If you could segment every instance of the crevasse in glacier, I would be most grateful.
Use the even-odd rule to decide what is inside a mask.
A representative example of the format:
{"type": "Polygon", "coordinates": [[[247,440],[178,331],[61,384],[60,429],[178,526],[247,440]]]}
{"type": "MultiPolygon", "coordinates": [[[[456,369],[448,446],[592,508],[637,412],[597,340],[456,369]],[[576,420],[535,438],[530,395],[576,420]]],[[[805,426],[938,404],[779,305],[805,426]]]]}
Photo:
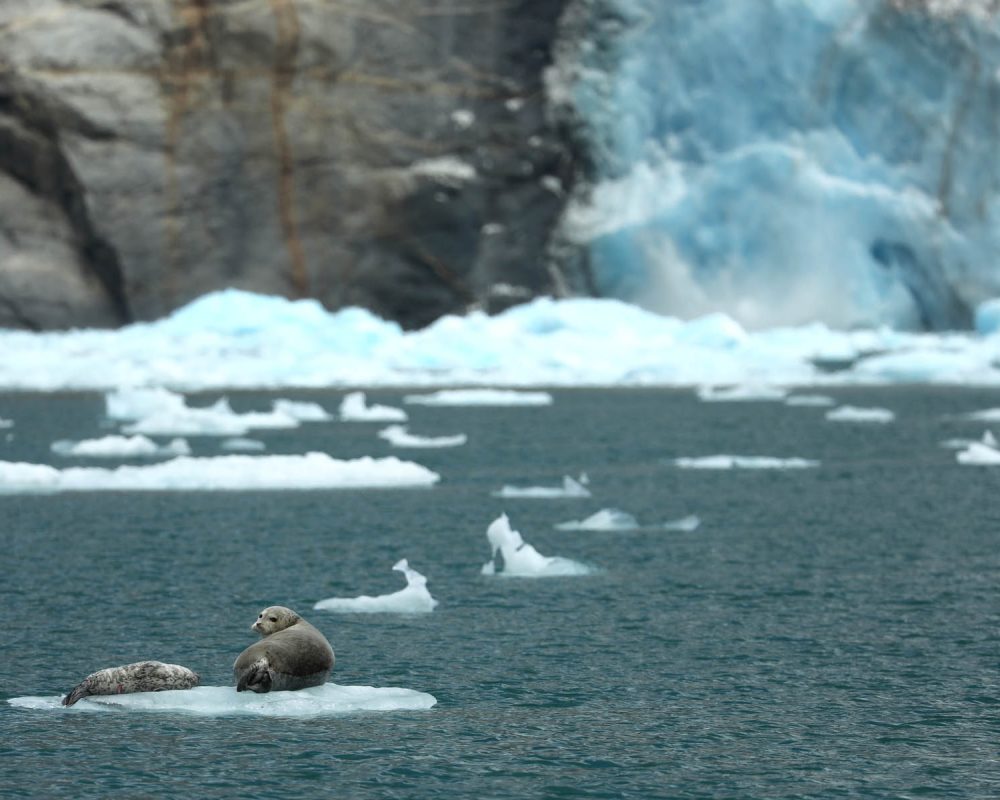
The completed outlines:
{"type": "Polygon", "coordinates": [[[1000,15],[986,3],[921,0],[578,0],[567,18],[563,40],[549,78],[549,92],[555,106],[570,110],[590,169],[564,214],[563,235],[585,250],[590,290],[685,318],[721,309],[751,328],[819,320],[842,328],[887,323],[899,328],[967,328],[975,305],[1000,293],[1000,15]]]}

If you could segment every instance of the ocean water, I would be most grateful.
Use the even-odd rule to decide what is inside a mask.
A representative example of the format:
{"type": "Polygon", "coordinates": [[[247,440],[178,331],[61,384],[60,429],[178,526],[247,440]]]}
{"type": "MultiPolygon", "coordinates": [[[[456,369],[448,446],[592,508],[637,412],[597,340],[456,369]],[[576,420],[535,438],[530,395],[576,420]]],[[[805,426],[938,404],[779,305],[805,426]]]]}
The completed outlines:
{"type": "MultiPolygon", "coordinates": [[[[316,423],[289,431],[254,431],[273,454],[322,450],[338,457],[394,454],[417,461],[443,476],[432,489],[350,491],[97,493],[0,496],[0,606],[5,616],[0,646],[0,796],[14,797],[557,798],[998,797],[1000,789],[1000,468],[960,466],[942,439],[981,436],[985,427],[955,415],[1000,405],[997,390],[909,388],[832,389],[838,402],[893,409],[897,421],[887,425],[826,422],[823,408],[795,408],[776,403],[706,403],[681,390],[555,390],[552,406],[531,408],[409,408],[411,433],[430,436],[467,433],[466,446],[434,450],[398,450],[376,436],[381,424],[316,423]],[[256,638],[248,626],[268,604],[291,605],[324,631],[337,651],[335,683],[405,687],[434,694],[434,709],[311,718],[268,718],[16,708],[10,698],[61,695],[93,669],[148,658],[186,664],[208,685],[229,685],[233,658],[256,638]],[[502,512],[538,551],[594,564],[595,575],[521,580],[479,574],[489,554],[485,528],[502,512]],[[388,593],[404,586],[390,566],[405,556],[441,604],[430,614],[407,616],[334,614],[311,609],[320,598],[388,593]],[[799,470],[685,470],[670,459],[720,453],[817,459],[819,467],[799,470]],[[540,500],[491,497],[503,484],[552,486],[584,471],[592,497],[540,500]],[[607,507],[625,509],[647,527],[627,532],[558,531],[553,526],[607,507]],[[693,532],[657,530],[654,525],[691,514],[703,521],[693,532]]],[[[0,415],[17,423],[0,434],[0,460],[73,464],[48,452],[52,440],[104,436],[102,396],[91,394],[0,395],[0,415]]],[[[236,410],[266,409],[276,396],[315,401],[335,410],[342,393],[231,394],[236,410]]],[[[403,391],[375,390],[368,400],[400,406],[403,391]]],[[[218,439],[195,438],[195,454],[218,454],[218,439]]]]}

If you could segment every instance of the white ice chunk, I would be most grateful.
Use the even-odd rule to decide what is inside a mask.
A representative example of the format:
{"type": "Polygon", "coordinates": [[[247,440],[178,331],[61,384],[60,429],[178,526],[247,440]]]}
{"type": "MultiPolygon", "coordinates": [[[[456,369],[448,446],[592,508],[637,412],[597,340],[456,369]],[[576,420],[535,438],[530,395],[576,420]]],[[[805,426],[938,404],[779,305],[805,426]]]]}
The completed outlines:
{"type": "Polygon", "coordinates": [[[279,411],[236,413],[224,397],[208,407],[189,407],[181,401],[181,405],[152,411],[149,415],[141,417],[135,422],[122,428],[124,433],[167,436],[240,436],[252,429],[288,429],[298,427],[299,423],[297,419],[279,411]]]}
{"type": "Polygon", "coordinates": [[[371,406],[367,406],[365,393],[360,391],[347,393],[342,400],[339,410],[340,419],[344,421],[361,422],[373,421],[384,422],[404,422],[408,419],[406,412],[398,408],[376,404],[371,406]]]}
{"type": "Polygon", "coordinates": [[[793,469],[810,468],[819,466],[819,461],[795,457],[791,458],[783,458],[764,456],[745,456],[721,454],[701,457],[685,457],[674,459],[674,463],[680,468],[725,470],[732,469],[793,469]]]}
{"type": "Polygon", "coordinates": [[[109,458],[150,457],[166,457],[190,455],[191,450],[186,440],[182,438],[175,438],[165,445],[159,445],[145,436],[137,435],[129,437],[116,435],[110,435],[100,438],[77,441],[61,440],[52,443],[51,450],[59,455],[85,457],[109,458]]]}
{"type": "Polygon", "coordinates": [[[314,609],[348,613],[399,613],[403,614],[422,613],[430,613],[438,605],[438,601],[432,597],[426,586],[427,580],[425,576],[409,567],[407,559],[401,559],[391,568],[404,574],[408,586],[396,592],[377,596],[362,595],[352,598],[344,598],[334,597],[319,601],[314,605],[314,609]]]}
{"type": "Polygon", "coordinates": [[[585,564],[562,557],[542,555],[532,546],[524,541],[519,532],[511,528],[506,513],[499,517],[488,526],[487,535],[492,551],[491,560],[482,566],[482,574],[521,577],[573,576],[591,574],[594,570],[585,564]]]}
{"type": "Polygon", "coordinates": [[[312,452],[304,455],[229,455],[201,458],[184,456],[151,466],[122,466],[112,469],[81,467],[58,469],[47,465],[0,461],[0,493],[124,490],[142,491],[338,489],[343,488],[420,487],[431,486],[440,479],[436,473],[418,464],[393,457],[374,459],[368,456],[350,460],[337,460],[325,453],[312,452]]]}
{"type": "Polygon", "coordinates": [[[785,404],[789,406],[808,407],[827,407],[835,404],[835,400],[831,397],[824,395],[814,394],[789,395],[785,400],[785,404]]]}
{"type": "Polygon", "coordinates": [[[573,520],[557,524],[553,527],[559,530],[620,531],[637,529],[639,525],[635,517],[627,512],[614,508],[606,508],[598,511],[583,520],[573,520]]]}
{"type": "Polygon", "coordinates": [[[536,406],[552,404],[553,400],[551,393],[540,391],[526,391],[483,388],[484,389],[447,389],[425,394],[405,395],[404,403],[434,406],[536,406]]]}
{"type": "Polygon", "coordinates": [[[264,442],[259,440],[243,437],[233,437],[223,440],[220,444],[220,448],[227,451],[238,452],[260,452],[266,450],[266,446],[264,442]]]}
{"type": "Polygon", "coordinates": [[[665,522],[661,527],[666,530],[688,532],[696,530],[700,525],[700,518],[696,515],[689,515],[682,518],[665,522]]]}
{"type": "Polygon", "coordinates": [[[6,429],[10,428],[14,426],[14,422],[13,420],[0,417],[0,429],[6,429]]]}
{"type": "Polygon", "coordinates": [[[301,422],[329,421],[335,418],[318,403],[294,401],[286,399],[277,399],[273,405],[273,411],[278,414],[292,418],[301,422]]]}
{"type": "Polygon", "coordinates": [[[582,474],[578,481],[567,475],[563,479],[563,484],[559,487],[522,487],[506,485],[491,494],[496,497],[517,498],[553,499],[560,498],[578,498],[589,497],[592,493],[583,485],[589,481],[582,474]]]}
{"type": "Polygon", "coordinates": [[[957,461],[961,464],[972,465],[983,465],[987,466],[1000,465],[1000,450],[981,442],[972,442],[963,450],[956,454],[957,461]]]}
{"type": "Polygon", "coordinates": [[[106,416],[110,419],[120,421],[132,421],[155,415],[181,413],[187,408],[184,396],[162,387],[144,388],[121,387],[105,395],[106,416]]]}
{"type": "Polygon", "coordinates": [[[700,400],[708,402],[784,401],[788,391],[777,387],[762,385],[746,384],[720,388],[712,386],[706,386],[699,388],[697,395],[700,400]]]}
{"type": "Polygon", "coordinates": [[[400,425],[392,425],[378,432],[378,436],[386,440],[391,444],[398,447],[419,448],[444,448],[464,445],[468,437],[464,434],[430,437],[415,435],[408,432],[406,426],[400,425]]]}
{"type": "Polygon", "coordinates": [[[841,422],[877,423],[884,424],[894,421],[895,415],[891,410],[880,408],[867,408],[844,405],[827,412],[825,416],[827,420],[841,422]]]}
{"type": "Polygon", "coordinates": [[[969,419],[988,422],[1000,422],[1000,408],[992,408],[970,413],[965,416],[969,419]]]}
{"type": "Polygon", "coordinates": [[[429,709],[438,701],[430,694],[407,688],[363,686],[349,686],[327,683],[321,686],[294,691],[278,691],[261,694],[250,692],[237,693],[235,687],[203,686],[190,689],[87,697],[70,707],[61,706],[61,696],[27,696],[10,698],[7,703],[18,708],[62,713],[105,712],[183,713],[201,716],[319,717],[378,711],[405,711],[429,709]]]}

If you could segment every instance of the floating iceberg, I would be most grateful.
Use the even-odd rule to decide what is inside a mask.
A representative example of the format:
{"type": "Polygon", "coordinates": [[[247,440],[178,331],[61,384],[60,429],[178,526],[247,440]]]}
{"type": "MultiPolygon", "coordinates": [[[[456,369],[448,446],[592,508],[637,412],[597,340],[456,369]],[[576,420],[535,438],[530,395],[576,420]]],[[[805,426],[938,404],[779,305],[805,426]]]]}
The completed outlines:
{"type": "Polygon", "coordinates": [[[105,458],[154,457],[168,457],[190,455],[191,449],[184,438],[175,438],[165,445],[158,445],[147,437],[139,435],[129,437],[114,435],[80,441],[60,440],[52,443],[51,450],[57,454],[65,456],[105,458]]]}
{"type": "Polygon", "coordinates": [[[406,426],[398,425],[392,425],[378,432],[378,436],[386,440],[391,444],[398,447],[419,448],[442,448],[460,446],[466,444],[467,436],[463,434],[429,437],[415,435],[408,432],[406,426]]]}
{"type": "Polygon", "coordinates": [[[264,442],[259,440],[243,437],[234,437],[223,440],[220,444],[220,448],[227,451],[240,452],[260,452],[266,450],[266,446],[264,442]]]}
{"type": "Polygon", "coordinates": [[[14,426],[14,422],[13,420],[0,417],[0,429],[6,429],[10,428],[14,426]]]}
{"type": "Polygon", "coordinates": [[[329,598],[316,603],[313,609],[349,613],[397,613],[401,614],[430,613],[438,605],[438,601],[432,597],[426,586],[427,580],[425,576],[409,567],[407,560],[402,558],[391,569],[402,572],[408,582],[406,587],[394,593],[377,596],[362,595],[354,598],[329,598]]]}
{"type": "Polygon", "coordinates": [[[849,405],[845,405],[832,410],[826,413],[825,418],[830,421],[845,422],[874,423],[884,424],[894,421],[895,415],[891,410],[880,408],[862,408],[849,405]]]}
{"type": "Polygon", "coordinates": [[[349,460],[337,460],[324,453],[312,452],[304,455],[269,455],[263,456],[229,455],[201,458],[183,456],[163,463],[147,466],[122,466],[112,469],[85,467],[59,469],[47,465],[0,461],[0,493],[17,493],[83,491],[188,491],[195,490],[218,491],[366,488],[428,487],[437,482],[440,476],[421,465],[391,457],[376,459],[365,457],[349,460]]]}
{"type": "Polygon", "coordinates": [[[189,689],[114,695],[89,696],[70,707],[61,706],[61,696],[27,696],[10,698],[7,703],[17,708],[65,713],[95,712],[178,713],[202,716],[321,717],[365,712],[422,710],[431,708],[438,702],[432,695],[411,689],[390,687],[348,686],[327,683],[321,686],[294,691],[279,691],[261,694],[249,692],[238,693],[234,687],[204,686],[189,689]]]}
{"type": "Polygon", "coordinates": [[[720,388],[709,386],[698,388],[697,395],[699,399],[706,402],[738,402],[779,401],[784,400],[787,395],[787,390],[771,386],[747,384],[720,388]]]}
{"type": "Polygon", "coordinates": [[[157,409],[122,428],[124,433],[168,436],[240,436],[252,429],[288,429],[298,427],[299,420],[280,411],[235,413],[226,398],[222,398],[208,407],[189,407],[182,402],[179,407],[157,409]]]}
{"type": "Polygon", "coordinates": [[[283,415],[297,420],[301,422],[319,422],[333,420],[333,416],[317,403],[309,402],[293,401],[285,399],[278,399],[273,402],[273,411],[277,414],[283,415]]]}
{"type": "Polygon", "coordinates": [[[579,562],[556,556],[543,556],[532,546],[524,541],[519,533],[511,528],[506,513],[499,517],[488,526],[487,535],[492,551],[491,560],[484,564],[481,571],[485,575],[501,575],[515,577],[540,577],[588,575],[594,572],[593,568],[579,562]]]}
{"type": "Polygon", "coordinates": [[[835,400],[831,397],[825,395],[815,394],[801,394],[799,395],[791,395],[785,398],[785,405],[796,407],[827,407],[835,404],[835,400]]]}
{"type": "Polygon", "coordinates": [[[442,390],[426,394],[405,395],[404,403],[434,406],[531,406],[550,405],[554,400],[549,392],[506,390],[484,388],[482,389],[460,389],[442,390]]]}
{"type": "Polygon", "coordinates": [[[972,442],[963,450],[956,454],[957,461],[961,464],[989,466],[1000,465],[1000,450],[990,445],[979,442],[972,442]]]}
{"type": "Polygon", "coordinates": [[[636,529],[640,526],[634,516],[622,510],[613,508],[606,508],[598,511],[583,520],[573,520],[557,524],[553,527],[559,530],[619,531],[636,529]]]}
{"type": "Polygon", "coordinates": [[[666,530],[686,532],[690,532],[696,530],[700,525],[700,518],[696,515],[690,515],[685,517],[663,523],[661,527],[666,530]]]}
{"type": "Polygon", "coordinates": [[[783,458],[763,456],[745,456],[721,454],[701,457],[685,457],[674,459],[674,463],[680,468],[725,470],[732,469],[793,469],[810,468],[819,466],[819,461],[795,457],[791,458],[783,458]]]}
{"type": "Polygon", "coordinates": [[[406,412],[401,409],[377,404],[369,407],[366,403],[366,396],[364,392],[357,391],[348,393],[342,400],[339,410],[340,419],[344,421],[359,422],[377,421],[382,422],[404,422],[408,419],[406,412]]]}
{"type": "Polygon", "coordinates": [[[495,497],[516,498],[553,499],[562,498],[581,498],[590,496],[590,491],[584,486],[588,481],[585,475],[581,475],[579,480],[575,480],[569,476],[564,476],[562,487],[521,487],[506,485],[491,494],[495,497]]]}

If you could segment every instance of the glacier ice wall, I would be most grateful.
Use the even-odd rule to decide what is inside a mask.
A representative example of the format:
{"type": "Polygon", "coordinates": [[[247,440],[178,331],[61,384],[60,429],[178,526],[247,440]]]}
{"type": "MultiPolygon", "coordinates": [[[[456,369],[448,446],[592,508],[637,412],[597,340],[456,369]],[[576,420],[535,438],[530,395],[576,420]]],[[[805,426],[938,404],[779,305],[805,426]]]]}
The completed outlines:
{"type": "Polygon", "coordinates": [[[566,18],[562,44],[547,84],[553,103],[569,115],[589,167],[562,220],[563,236],[587,255],[575,287],[635,302],[653,310],[688,317],[720,310],[755,328],[819,320],[842,328],[887,323],[900,328],[967,328],[975,304],[1000,293],[1000,15],[989,2],[929,0],[579,0],[566,18]]]}

